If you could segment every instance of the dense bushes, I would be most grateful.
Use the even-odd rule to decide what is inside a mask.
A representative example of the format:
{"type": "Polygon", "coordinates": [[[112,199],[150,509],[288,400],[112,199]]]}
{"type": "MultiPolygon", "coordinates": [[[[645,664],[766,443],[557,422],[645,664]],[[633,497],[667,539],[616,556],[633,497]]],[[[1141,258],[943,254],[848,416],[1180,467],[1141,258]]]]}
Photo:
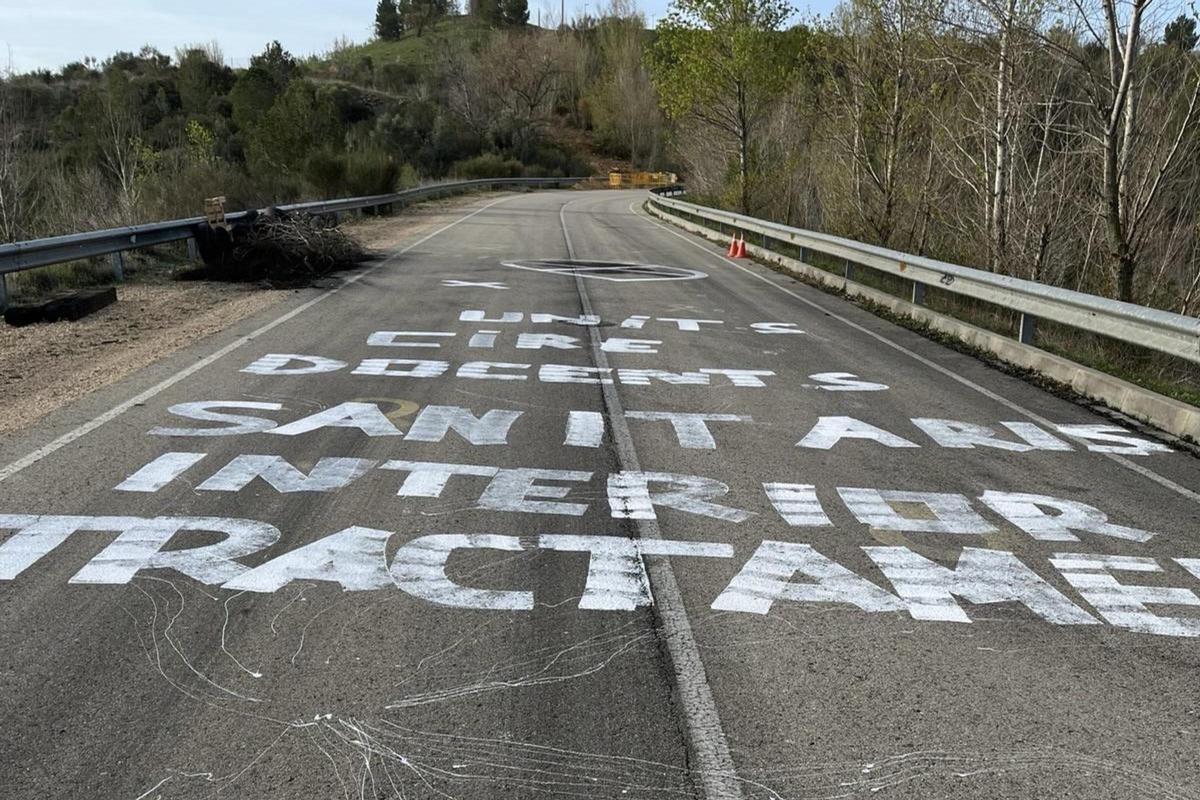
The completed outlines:
{"type": "Polygon", "coordinates": [[[466,179],[475,179],[491,177],[520,177],[524,175],[524,165],[515,159],[507,159],[497,154],[488,153],[458,162],[452,167],[451,174],[455,177],[466,179]]]}

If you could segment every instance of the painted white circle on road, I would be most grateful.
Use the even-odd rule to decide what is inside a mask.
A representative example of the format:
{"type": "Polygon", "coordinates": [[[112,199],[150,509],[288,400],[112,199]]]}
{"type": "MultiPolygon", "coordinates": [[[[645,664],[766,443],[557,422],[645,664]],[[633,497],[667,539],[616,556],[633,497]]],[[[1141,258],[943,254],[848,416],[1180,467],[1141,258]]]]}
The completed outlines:
{"type": "Polygon", "coordinates": [[[694,280],[708,277],[707,273],[692,269],[661,265],[624,262],[560,259],[540,259],[502,262],[507,267],[549,274],[583,277],[616,282],[637,282],[694,280]]]}

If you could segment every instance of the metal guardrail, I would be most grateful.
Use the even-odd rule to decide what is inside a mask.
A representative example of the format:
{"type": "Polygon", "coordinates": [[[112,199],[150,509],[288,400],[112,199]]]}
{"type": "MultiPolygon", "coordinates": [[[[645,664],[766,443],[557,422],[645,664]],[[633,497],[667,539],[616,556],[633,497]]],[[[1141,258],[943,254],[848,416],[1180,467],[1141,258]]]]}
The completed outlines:
{"type": "Polygon", "coordinates": [[[925,286],[982,301],[1021,313],[1018,340],[1032,345],[1038,318],[1045,319],[1188,360],[1200,364],[1200,318],[1192,317],[961,266],[820,233],[799,229],[718,209],[710,208],[672,198],[681,187],[667,187],[652,191],[651,205],[677,212],[726,228],[760,236],[765,247],[768,240],[786,243],[800,250],[800,260],[808,263],[811,252],[843,260],[846,278],[850,281],[855,264],[911,281],[913,304],[923,304],[925,286]]]}
{"type": "MultiPolygon", "coordinates": [[[[206,222],[205,216],[143,224],[6,244],[0,244],[0,311],[7,306],[6,274],[82,259],[112,255],[114,275],[119,281],[123,276],[122,252],[172,242],[189,240],[194,237],[196,227],[206,222]]],[[[428,185],[390,194],[283,205],[277,207],[283,211],[329,214],[408,203],[463,191],[504,187],[545,187],[574,185],[584,178],[490,178],[428,185]]],[[[228,213],[225,220],[234,222],[245,217],[250,211],[228,213]]]]}

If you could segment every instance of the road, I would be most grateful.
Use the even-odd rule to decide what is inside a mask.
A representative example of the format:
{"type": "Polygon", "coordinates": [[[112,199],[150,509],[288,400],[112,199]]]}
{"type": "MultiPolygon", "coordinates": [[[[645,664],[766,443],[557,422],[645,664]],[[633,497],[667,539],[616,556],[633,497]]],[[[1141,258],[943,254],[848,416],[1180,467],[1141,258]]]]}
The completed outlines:
{"type": "Polygon", "coordinates": [[[647,217],[638,192],[559,192],[473,197],[387,260],[294,298],[81,401],[0,445],[0,794],[7,798],[471,798],[1200,797],[1200,461],[1180,448],[1114,422],[786,277],[742,261],[647,217]]]}

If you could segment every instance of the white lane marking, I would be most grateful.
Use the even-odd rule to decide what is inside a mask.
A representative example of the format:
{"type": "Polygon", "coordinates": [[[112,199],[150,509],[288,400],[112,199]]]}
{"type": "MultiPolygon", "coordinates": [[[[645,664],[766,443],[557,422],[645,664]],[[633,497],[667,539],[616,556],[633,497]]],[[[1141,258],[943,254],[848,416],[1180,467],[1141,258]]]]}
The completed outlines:
{"type": "Polygon", "coordinates": [[[441,285],[445,287],[458,288],[470,287],[481,288],[487,288],[499,290],[507,290],[508,288],[504,283],[498,282],[480,282],[463,280],[448,279],[442,280],[441,285]]]}
{"type": "MultiPolygon", "coordinates": [[[[786,288],[763,276],[711,250],[705,245],[637,211],[635,201],[628,206],[634,216],[660,228],[694,246],[711,256],[784,293],[844,324],[906,355],[941,374],[963,385],[1052,430],[1058,427],[1042,416],[974,382],[839,314],[786,288]]],[[[1200,503],[1200,494],[1118,454],[1106,453],[1104,457],[1194,502],[1200,503]]],[[[1087,442],[1081,438],[1063,434],[1086,446],[1087,442]]]]}
{"type": "Polygon", "coordinates": [[[239,338],[135,396],[117,405],[89,421],[60,436],[49,443],[0,469],[0,483],[84,436],[135,407],[144,403],[176,384],[238,349],[247,343],[283,324],[328,298],[392,262],[396,258],[500,203],[513,198],[508,196],[494,201],[448,224],[395,252],[381,263],[347,278],[338,286],[308,301],[248,334],[239,338]]]}
{"type": "MultiPolygon", "coordinates": [[[[661,622],[677,683],[689,739],[698,761],[704,795],[707,800],[741,800],[743,794],[702,660],[671,564],[666,559],[654,559],[647,567],[661,622]]],[[[616,387],[610,383],[602,383],[600,387],[610,422],[612,438],[622,470],[641,473],[641,468],[616,387]]],[[[610,368],[597,329],[588,327],[593,362],[604,371],[610,368]]],[[[662,541],[662,537],[656,519],[636,519],[636,525],[640,539],[662,541]]],[[[582,275],[576,273],[575,279],[583,313],[588,316],[594,314],[582,275]]],[[[566,224],[565,213],[569,201],[560,206],[559,217],[568,256],[573,261],[576,255],[566,224]]]]}

